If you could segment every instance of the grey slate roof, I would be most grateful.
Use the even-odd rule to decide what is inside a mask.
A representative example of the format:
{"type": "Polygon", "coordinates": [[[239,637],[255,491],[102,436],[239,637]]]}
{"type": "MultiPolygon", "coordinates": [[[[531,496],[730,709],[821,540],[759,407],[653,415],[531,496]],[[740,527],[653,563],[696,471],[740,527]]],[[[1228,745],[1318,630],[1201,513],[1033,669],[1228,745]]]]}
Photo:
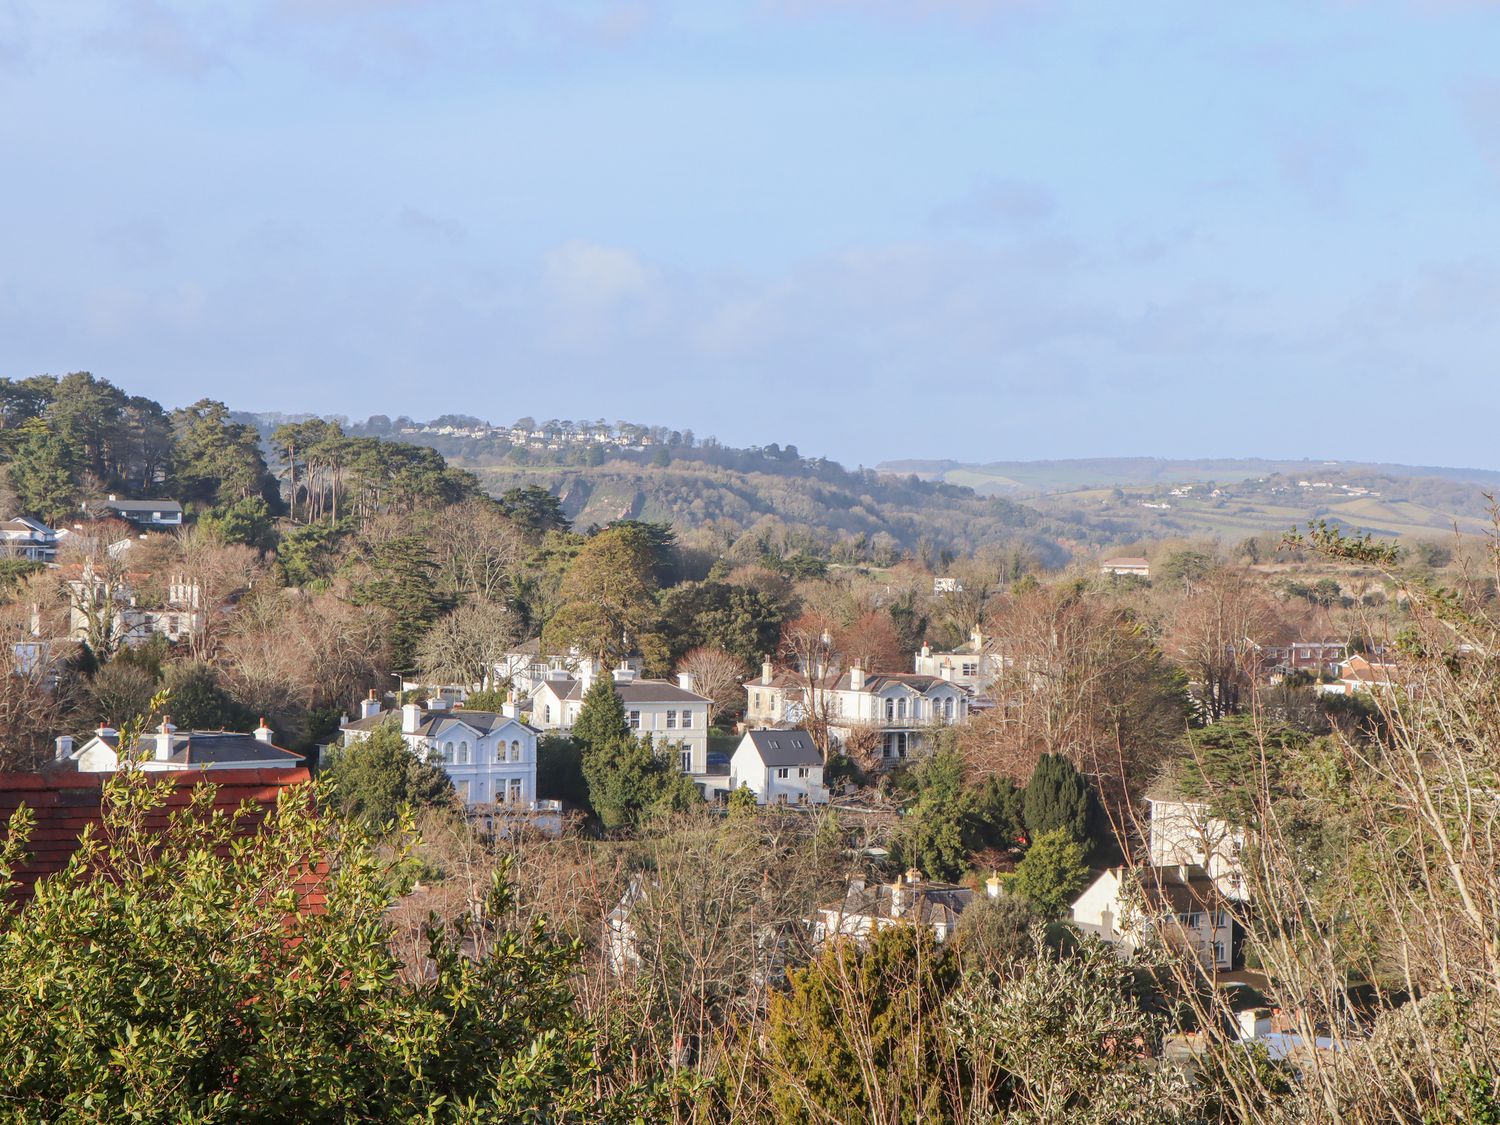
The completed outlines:
{"type": "Polygon", "coordinates": [[[208,764],[251,761],[272,764],[289,764],[301,762],[303,756],[268,743],[263,742],[248,734],[225,732],[194,732],[188,733],[186,742],[171,754],[171,761],[187,764],[208,764]]]}
{"type": "Polygon", "coordinates": [[[168,514],[182,514],[181,504],[174,500],[151,500],[112,499],[99,502],[98,507],[127,515],[151,515],[155,513],[168,514]]]}
{"type": "MultiPolygon", "coordinates": [[[[175,748],[168,760],[180,764],[210,765],[225,762],[256,762],[274,766],[299,764],[304,756],[260,740],[247,733],[219,731],[178,731],[173,733],[175,748]]],[[[148,731],[144,736],[145,745],[140,750],[146,757],[154,757],[152,744],[153,732],[148,731]]],[[[118,735],[94,735],[113,749],[119,750],[118,735]]]]}
{"type": "MultiPolygon", "coordinates": [[[[923,695],[935,685],[944,685],[952,687],[961,692],[968,691],[965,687],[937,676],[909,673],[883,673],[867,672],[864,676],[864,692],[875,693],[892,684],[899,684],[907,687],[923,695]]],[[[850,672],[843,672],[835,685],[835,690],[852,690],[850,672]]]]}
{"type": "MultiPolygon", "coordinates": [[[[626,682],[616,682],[614,686],[617,696],[625,703],[685,702],[700,703],[711,703],[707,697],[684,690],[679,686],[662,680],[639,679],[626,682]]],[[[555,692],[560,700],[581,700],[585,694],[580,680],[569,678],[544,681],[545,685],[555,692]]]]}
{"type": "Polygon", "coordinates": [[[750,730],[746,735],[766,767],[808,766],[822,766],[822,758],[810,734],[802,729],[778,730],[774,729],[750,730]]]}
{"type": "Polygon", "coordinates": [[[892,885],[876,884],[867,888],[851,888],[842,906],[823,908],[850,917],[866,917],[876,920],[887,921],[899,918],[933,925],[942,924],[952,925],[975,898],[975,892],[968,888],[938,882],[924,882],[916,885],[904,884],[901,891],[911,899],[910,906],[898,916],[893,913],[892,885]]]}
{"type": "MultiPolygon", "coordinates": [[[[450,731],[457,731],[466,727],[483,736],[508,722],[536,731],[518,719],[512,719],[494,712],[457,708],[452,710],[424,712],[416,732],[419,736],[433,738],[442,737],[450,731]]],[[[386,710],[368,718],[355,720],[343,724],[343,730],[369,731],[390,722],[400,723],[401,713],[396,710],[386,710]]]]}

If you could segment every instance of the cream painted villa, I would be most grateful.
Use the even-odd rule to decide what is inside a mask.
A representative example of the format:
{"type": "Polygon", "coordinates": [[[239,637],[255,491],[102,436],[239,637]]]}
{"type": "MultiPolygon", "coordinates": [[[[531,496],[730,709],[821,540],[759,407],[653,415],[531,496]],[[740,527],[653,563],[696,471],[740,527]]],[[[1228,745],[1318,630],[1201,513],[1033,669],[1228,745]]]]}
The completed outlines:
{"type": "MultiPolygon", "coordinates": [[[[623,667],[611,673],[615,692],[622,702],[630,728],[640,736],[651,735],[655,749],[673,753],[683,773],[706,778],[710,699],[694,692],[692,675],[680,674],[676,683],[639,677],[633,668],[623,667]]],[[[585,696],[594,682],[594,662],[581,662],[575,675],[551,669],[530,695],[530,722],[542,730],[568,732],[578,717],[585,696]]]]}
{"type": "Polygon", "coordinates": [[[1212,815],[1207,801],[1160,795],[1148,795],[1150,861],[1156,867],[1189,865],[1203,869],[1226,899],[1240,903],[1249,897],[1242,860],[1246,837],[1243,829],[1212,815]]]}
{"type": "Polygon", "coordinates": [[[856,731],[874,729],[879,735],[882,760],[895,763],[924,749],[930,730],[967,721],[972,693],[948,674],[935,676],[915,673],[867,673],[856,665],[828,684],[812,684],[810,701],[803,701],[809,689],[800,676],[778,671],[768,662],[763,665],[761,677],[744,685],[748,701],[745,724],[755,727],[802,723],[812,716],[827,719],[831,744],[841,748],[856,731]]]}

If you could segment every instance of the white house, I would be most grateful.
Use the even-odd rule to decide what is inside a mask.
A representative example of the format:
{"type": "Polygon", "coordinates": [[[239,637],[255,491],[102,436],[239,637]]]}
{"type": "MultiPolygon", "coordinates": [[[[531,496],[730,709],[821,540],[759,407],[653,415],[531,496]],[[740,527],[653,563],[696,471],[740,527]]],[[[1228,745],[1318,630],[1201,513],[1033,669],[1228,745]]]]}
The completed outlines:
{"type": "Polygon", "coordinates": [[[18,516],[0,523],[0,555],[23,558],[36,562],[50,562],[55,561],[60,533],[38,520],[24,516],[18,516]]]}
{"type": "MultiPolygon", "coordinates": [[[[160,727],[141,736],[134,764],[146,772],[178,772],[194,770],[255,769],[279,769],[300,767],[303,763],[303,756],[273,745],[273,734],[263,720],[254,734],[220,731],[180,731],[165,719],[160,727]]],[[[74,766],[78,771],[92,773],[113,772],[120,768],[121,760],[118,730],[102,725],[91,737],[76,747],[71,736],[58,737],[55,764],[74,766]]]]}
{"type": "MultiPolygon", "coordinates": [[[[612,672],[614,691],[623,704],[630,728],[640,736],[651,735],[656,750],[674,752],[683,773],[706,778],[709,712],[711,700],[694,692],[691,674],[680,674],[677,683],[640,678],[632,668],[624,667],[612,672]]],[[[530,701],[530,721],[542,730],[570,731],[576,721],[595,674],[592,662],[581,664],[576,677],[557,671],[550,672],[532,693],[530,701]]]]}
{"type": "MultiPolygon", "coordinates": [[[[521,812],[558,811],[554,802],[538,802],[536,791],[538,730],[518,718],[513,705],[507,704],[500,713],[448,707],[445,701],[429,700],[427,708],[412,702],[399,708],[400,731],[409,748],[422,760],[442,767],[452,780],[458,795],[469,808],[494,805],[521,812]]],[[[390,712],[382,712],[374,693],[360,704],[360,718],[342,723],[344,745],[353,745],[396,716],[390,712]]]]}
{"type": "Polygon", "coordinates": [[[968,644],[962,648],[950,652],[936,651],[924,644],[915,656],[913,670],[915,674],[943,679],[966,688],[977,695],[985,694],[1004,666],[1001,654],[985,651],[985,638],[978,628],[972,630],[968,644]]]}
{"type": "Polygon", "coordinates": [[[1222,895],[1234,902],[1245,902],[1249,896],[1242,861],[1245,839],[1244,829],[1211,815],[1207,801],[1164,796],[1148,796],[1149,814],[1149,852],[1151,865],[1159,867],[1188,865],[1202,868],[1215,883],[1222,895]]]}
{"type": "Polygon", "coordinates": [[[183,523],[183,509],[177,501],[162,499],[149,499],[139,500],[123,499],[111,494],[106,500],[83,504],[84,513],[98,517],[110,517],[122,519],[142,529],[168,529],[180,527],[183,523]]]}
{"type": "Polygon", "coordinates": [[[1337,667],[1337,682],[1330,684],[1319,684],[1317,690],[1324,694],[1347,695],[1387,693],[1403,686],[1398,665],[1394,663],[1375,662],[1360,654],[1355,654],[1340,662],[1337,667]]]}
{"type": "Polygon", "coordinates": [[[1072,920],[1080,929],[1094,934],[1128,956],[1154,937],[1194,954],[1206,968],[1223,971],[1233,968],[1233,926],[1227,904],[1205,869],[1192,865],[1143,867],[1135,870],[1120,866],[1104,871],[1072,903],[1072,920]]]}
{"type": "Polygon", "coordinates": [[[1149,578],[1150,572],[1150,563],[1143,557],[1131,557],[1111,557],[1102,561],[1099,568],[1101,573],[1120,576],[1134,576],[1144,578],[1149,578]]]}
{"type": "Polygon", "coordinates": [[[828,803],[829,796],[823,782],[823,764],[821,755],[810,734],[803,729],[773,730],[747,731],[731,758],[728,785],[731,792],[744,786],[754,793],[758,804],[822,805],[828,803]]]}
{"type": "Polygon", "coordinates": [[[857,665],[830,682],[808,684],[798,675],[776,672],[767,661],[758,680],[747,683],[747,724],[802,723],[815,716],[827,720],[831,743],[840,750],[856,731],[876,730],[883,762],[893,764],[924,749],[930,730],[967,721],[972,697],[969,689],[943,676],[897,673],[866,673],[857,665]]]}
{"type": "Polygon", "coordinates": [[[200,586],[196,581],[179,576],[170,577],[161,606],[142,606],[133,579],[140,575],[112,575],[94,569],[90,563],[68,571],[73,576],[64,580],[69,593],[71,638],[81,641],[89,640],[95,620],[109,611],[111,618],[110,633],[120,643],[132,648],[144,644],[156,634],[174,643],[187,639],[204,626],[204,617],[200,586]]]}
{"type": "Polygon", "coordinates": [[[840,676],[831,688],[814,687],[813,713],[828,715],[830,740],[841,747],[857,729],[875,727],[879,734],[882,759],[892,764],[924,749],[930,729],[964,723],[969,714],[970,692],[964,687],[941,677],[914,674],[866,673],[857,666],[840,676]]]}
{"type": "MultiPolygon", "coordinates": [[[[606,673],[604,666],[596,657],[583,654],[575,648],[565,653],[542,653],[539,639],[532,639],[504,655],[495,665],[494,678],[497,683],[509,683],[513,699],[528,699],[549,676],[560,673],[566,677],[576,679],[588,677],[591,681],[606,673]]],[[[643,673],[644,663],[640,657],[632,657],[622,662],[621,666],[634,671],[639,678],[643,673]]]]}
{"type": "MultiPolygon", "coordinates": [[[[863,880],[852,881],[842,902],[818,909],[812,921],[813,943],[817,945],[834,938],[847,937],[862,945],[875,933],[896,925],[916,925],[930,927],[937,942],[943,942],[953,935],[960,915],[975,900],[973,890],[951,884],[926,881],[918,870],[913,867],[897,882],[867,887],[863,880]]],[[[999,882],[994,880],[989,892],[993,898],[999,894],[999,882]]]]}

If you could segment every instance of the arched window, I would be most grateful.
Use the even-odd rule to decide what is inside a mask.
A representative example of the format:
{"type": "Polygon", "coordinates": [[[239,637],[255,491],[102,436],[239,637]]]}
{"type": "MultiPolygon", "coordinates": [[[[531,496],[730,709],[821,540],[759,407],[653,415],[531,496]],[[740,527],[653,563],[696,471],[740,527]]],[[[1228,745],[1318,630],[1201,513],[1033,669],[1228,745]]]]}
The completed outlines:
{"type": "Polygon", "coordinates": [[[954,702],[951,696],[944,700],[943,706],[944,716],[946,720],[952,720],[954,713],[954,702]]]}
{"type": "Polygon", "coordinates": [[[522,759],[522,751],[520,741],[512,741],[510,745],[510,760],[513,762],[520,762],[522,759]]]}
{"type": "Polygon", "coordinates": [[[468,742],[465,740],[459,743],[457,761],[458,764],[466,765],[470,764],[470,747],[468,742]]]}
{"type": "Polygon", "coordinates": [[[885,719],[890,720],[895,717],[895,701],[888,697],[885,701],[885,719]]]}
{"type": "Polygon", "coordinates": [[[450,741],[445,744],[443,748],[439,753],[438,760],[444,762],[450,762],[453,760],[454,748],[454,744],[450,741]]]}
{"type": "Polygon", "coordinates": [[[905,719],[907,715],[907,702],[905,698],[903,698],[898,701],[897,708],[897,717],[901,719],[905,719]]]}

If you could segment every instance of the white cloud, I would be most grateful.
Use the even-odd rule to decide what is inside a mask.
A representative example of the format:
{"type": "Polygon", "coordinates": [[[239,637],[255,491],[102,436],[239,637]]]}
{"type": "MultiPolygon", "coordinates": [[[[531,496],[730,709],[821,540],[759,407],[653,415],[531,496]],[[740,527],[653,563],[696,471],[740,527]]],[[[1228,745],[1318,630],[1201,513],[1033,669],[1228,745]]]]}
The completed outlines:
{"type": "Polygon", "coordinates": [[[649,296],[654,287],[653,272],[632,251],[573,239],[548,253],[543,264],[545,285],[553,296],[567,305],[603,306],[649,296]]]}

